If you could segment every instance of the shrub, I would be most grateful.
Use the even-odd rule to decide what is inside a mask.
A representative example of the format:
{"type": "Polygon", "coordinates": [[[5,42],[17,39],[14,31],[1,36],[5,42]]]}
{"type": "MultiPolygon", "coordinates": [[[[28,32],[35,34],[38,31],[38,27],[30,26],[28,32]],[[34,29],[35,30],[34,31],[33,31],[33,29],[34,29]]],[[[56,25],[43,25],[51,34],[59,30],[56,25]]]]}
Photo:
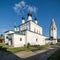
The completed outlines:
{"type": "Polygon", "coordinates": [[[40,47],[40,45],[33,45],[33,47],[40,47]]]}
{"type": "Polygon", "coordinates": [[[53,43],[52,41],[50,45],[53,45],[53,43]]]}
{"type": "Polygon", "coordinates": [[[27,48],[31,47],[30,46],[30,43],[27,43],[27,48]]]}

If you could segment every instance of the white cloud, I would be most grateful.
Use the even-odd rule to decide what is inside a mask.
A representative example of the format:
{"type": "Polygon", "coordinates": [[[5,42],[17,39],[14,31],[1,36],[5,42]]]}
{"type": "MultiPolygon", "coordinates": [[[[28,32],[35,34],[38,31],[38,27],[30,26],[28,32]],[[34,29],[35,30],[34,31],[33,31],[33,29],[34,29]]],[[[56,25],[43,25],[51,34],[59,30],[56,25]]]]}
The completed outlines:
{"type": "Polygon", "coordinates": [[[25,2],[23,1],[20,2],[15,4],[13,8],[16,13],[19,13],[25,6],[25,2]]]}
{"type": "Polygon", "coordinates": [[[21,1],[20,3],[19,1],[19,5],[23,7],[27,6],[26,5],[25,1],[21,1]]]}
{"type": "Polygon", "coordinates": [[[23,9],[24,10],[30,10],[28,11],[32,12],[36,13],[37,9],[35,6],[31,6],[27,4],[26,3],[25,1],[21,1],[21,2],[15,4],[13,8],[16,13],[21,13],[23,9]]]}
{"type": "Polygon", "coordinates": [[[28,9],[31,13],[32,12],[36,13],[37,12],[37,8],[33,6],[29,6],[28,9]]]}

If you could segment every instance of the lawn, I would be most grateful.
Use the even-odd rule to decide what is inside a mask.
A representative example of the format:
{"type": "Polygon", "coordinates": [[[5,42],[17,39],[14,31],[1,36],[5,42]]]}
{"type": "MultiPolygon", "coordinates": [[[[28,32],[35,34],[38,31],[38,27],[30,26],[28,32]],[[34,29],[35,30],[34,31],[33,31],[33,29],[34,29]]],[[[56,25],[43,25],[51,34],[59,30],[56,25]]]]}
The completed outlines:
{"type": "Polygon", "coordinates": [[[34,51],[43,49],[47,47],[48,47],[48,45],[38,46],[40,45],[36,46],[30,46],[29,48],[25,47],[12,48],[7,45],[0,43],[0,51],[4,51],[9,52],[7,51],[14,53],[22,51],[34,51]]]}
{"type": "Polygon", "coordinates": [[[47,59],[49,60],[60,60],[60,49],[58,50],[47,59]]]}

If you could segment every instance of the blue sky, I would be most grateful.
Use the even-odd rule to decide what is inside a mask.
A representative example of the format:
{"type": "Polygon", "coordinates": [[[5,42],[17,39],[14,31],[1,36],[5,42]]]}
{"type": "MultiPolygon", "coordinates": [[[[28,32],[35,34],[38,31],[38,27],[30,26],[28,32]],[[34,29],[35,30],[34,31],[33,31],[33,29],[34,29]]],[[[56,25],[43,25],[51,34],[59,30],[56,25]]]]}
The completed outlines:
{"type": "MultiPolygon", "coordinates": [[[[33,16],[32,15],[33,19],[33,21],[36,16],[38,20],[38,24],[42,26],[43,28],[43,34],[47,36],[49,36],[49,29],[51,22],[53,16],[54,18],[57,26],[58,32],[58,37],[60,37],[60,21],[59,23],[60,19],[60,0],[0,0],[0,34],[3,33],[5,32],[3,31],[9,30],[13,30],[14,28],[14,24],[18,25],[17,26],[21,24],[21,20],[22,14],[20,10],[19,12],[17,13],[14,9],[15,5],[21,3],[19,2],[24,1],[26,5],[28,5],[32,7],[35,7],[36,9],[35,13],[34,11],[31,12],[33,16]]],[[[28,12],[27,8],[25,8],[24,13],[25,20],[26,19],[27,19],[27,16],[28,12]]],[[[19,9],[21,10],[22,8],[19,9]]],[[[27,20],[26,20],[26,21],[27,21],[27,20]]]]}

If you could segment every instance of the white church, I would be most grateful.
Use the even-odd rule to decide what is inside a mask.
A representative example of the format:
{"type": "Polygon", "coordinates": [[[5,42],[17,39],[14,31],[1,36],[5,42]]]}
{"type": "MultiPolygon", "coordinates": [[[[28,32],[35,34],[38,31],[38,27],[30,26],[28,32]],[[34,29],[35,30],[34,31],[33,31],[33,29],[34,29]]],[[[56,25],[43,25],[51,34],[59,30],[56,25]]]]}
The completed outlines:
{"type": "Polygon", "coordinates": [[[22,21],[21,25],[17,26],[14,26],[14,30],[9,30],[5,32],[5,42],[4,40],[5,44],[8,44],[9,46],[16,47],[23,47],[29,43],[31,44],[29,45],[39,45],[52,44],[50,43],[56,44],[57,42],[57,28],[55,23],[54,18],[52,20],[49,31],[49,37],[43,35],[43,31],[42,33],[43,28],[42,27],[38,25],[38,22],[36,18],[34,19],[36,20],[32,21],[33,19],[32,18],[32,14],[30,13],[28,13],[28,17],[27,22],[25,22],[25,18],[23,17],[22,16],[22,21]]]}

